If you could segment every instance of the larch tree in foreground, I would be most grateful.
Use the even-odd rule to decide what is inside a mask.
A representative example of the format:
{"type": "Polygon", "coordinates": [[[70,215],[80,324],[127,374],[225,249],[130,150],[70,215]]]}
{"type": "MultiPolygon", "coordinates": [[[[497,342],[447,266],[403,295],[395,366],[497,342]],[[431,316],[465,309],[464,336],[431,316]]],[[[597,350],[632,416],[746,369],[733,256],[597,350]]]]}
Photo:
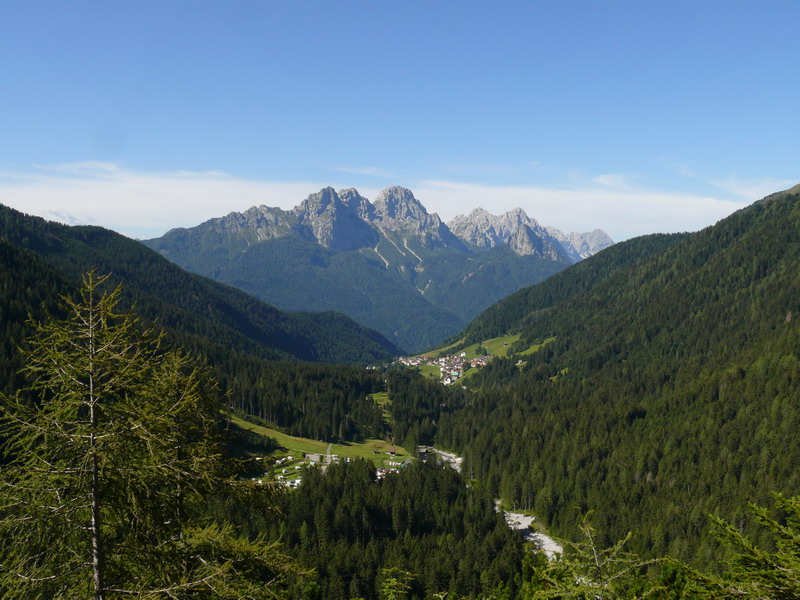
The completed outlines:
{"type": "Polygon", "coordinates": [[[228,477],[230,470],[222,451],[217,390],[207,371],[181,352],[162,350],[158,336],[140,329],[135,315],[118,311],[120,288],[104,293],[100,290],[107,278],[86,274],[78,301],[63,299],[66,318],[36,325],[26,355],[26,372],[32,384],[13,398],[0,398],[0,431],[3,437],[0,479],[0,595],[7,598],[262,598],[279,597],[283,582],[295,575],[295,566],[265,539],[248,540],[238,537],[231,526],[202,518],[204,505],[211,495],[241,493],[251,501],[268,503],[268,493],[244,489],[248,485],[228,477]]]}

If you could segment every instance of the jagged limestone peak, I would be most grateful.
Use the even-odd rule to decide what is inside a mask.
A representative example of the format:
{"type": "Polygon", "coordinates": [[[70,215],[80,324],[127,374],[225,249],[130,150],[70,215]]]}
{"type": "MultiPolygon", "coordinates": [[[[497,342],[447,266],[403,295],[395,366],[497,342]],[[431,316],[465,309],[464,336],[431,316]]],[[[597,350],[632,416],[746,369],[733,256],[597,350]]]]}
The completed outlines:
{"type": "Polygon", "coordinates": [[[298,233],[317,242],[324,247],[339,250],[350,250],[372,245],[376,235],[368,223],[363,220],[359,213],[359,206],[366,207],[359,201],[366,201],[354,190],[344,190],[347,201],[343,200],[332,187],[327,187],[310,196],[294,210],[298,217],[298,233]]]}
{"type": "Polygon", "coordinates": [[[523,209],[518,207],[499,215],[494,215],[483,209],[475,209],[467,216],[462,215],[453,219],[448,225],[453,233],[472,247],[487,249],[505,245],[511,248],[516,254],[537,256],[563,262],[577,262],[581,256],[569,248],[562,242],[556,239],[534,219],[528,216],[523,209]]]}
{"type": "Polygon", "coordinates": [[[375,210],[378,216],[385,220],[411,220],[426,224],[433,218],[438,221],[438,215],[429,215],[426,209],[415,197],[412,191],[406,188],[398,186],[393,186],[380,191],[374,202],[375,210]]]}
{"type": "Polygon", "coordinates": [[[369,200],[361,195],[355,188],[346,188],[338,191],[339,197],[344,204],[350,208],[362,219],[366,221],[372,220],[375,215],[375,208],[369,200]]]}
{"type": "Polygon", "coordinates": [[[613,245],[613,241],[602,229],[596,229],[591,232],[582,233],[572,232],[565,234],[559,230],[553,227],[546,227],[547,230],[550,235],[561,243],[564,248],[576,262],[582,259],[588,258],[603,249],[613,245]]]}

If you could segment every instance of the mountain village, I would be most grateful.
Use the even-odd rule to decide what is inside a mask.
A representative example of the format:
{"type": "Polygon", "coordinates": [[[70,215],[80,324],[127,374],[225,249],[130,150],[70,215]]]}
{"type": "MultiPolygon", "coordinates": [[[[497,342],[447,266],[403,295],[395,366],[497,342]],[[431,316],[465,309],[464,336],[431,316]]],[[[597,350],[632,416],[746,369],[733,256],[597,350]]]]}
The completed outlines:
{"type": "Polygon", "coordinates": [[[434,358],[421,356],[407,357],[400,358],[395,362],[408,367],[416,367],[423,366],[438,367],[440,378],[443,384],[449,385],[462,378],[467,370],[471,368],[479,368],[485,366],[494,357],[489,354],[468,359],[466,352],[463,351],[454,355],[445,355],[434,358]]]}

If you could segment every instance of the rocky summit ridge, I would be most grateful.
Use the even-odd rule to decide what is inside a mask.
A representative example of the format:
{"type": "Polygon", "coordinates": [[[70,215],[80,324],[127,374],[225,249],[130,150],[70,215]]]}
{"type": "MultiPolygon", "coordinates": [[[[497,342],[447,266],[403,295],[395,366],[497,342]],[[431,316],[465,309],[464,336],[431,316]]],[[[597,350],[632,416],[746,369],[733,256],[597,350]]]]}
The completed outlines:
{"type": "Polygon", "coordinates": [[[475,249],[487,249],[505,245],[509,247],[519,256],[534,255],[560,261],[565,255],[572,264],[588,257],[613,244],[612,240],[606,233],[599,229],[586,233],[572,232],[566,235],[556,228],[541,226],[536,219],[530,217],[519,207],[500,215],[494,215],[481,208],[476,208],[468,215],[459,215],[448,223],[449,229],[469,246],[475,249]]]}
{"type": "Polygon", "coordinates": [[[408,246],[409,240],[425,249],[447,248],[466,253],[479,252],[506,245],[519,256],[535,256],[568,264],[575,263],[613,244],[611,238],[600,229],[585,233],[563,233],[554,227],[544,227],[518,207],[501,215],[494,215],[482,208],[476,208],[467,215],[460,215],[445,224],[436,213],[430,213],[408,188],[394,186],[382,190],[372,203],[352,187],[337,191],[328,187],[310,195],[292,210],[257,205],[241,213],[233,212],[224,217],[213,219],[194,228],[210,229],[218,233],[240,234],[254,242],[279,238],[294,234],[332,250],[345,251],[371,247],[378,255],[381,239],[387,239],[404,257],[421,259],[408,246]]]}

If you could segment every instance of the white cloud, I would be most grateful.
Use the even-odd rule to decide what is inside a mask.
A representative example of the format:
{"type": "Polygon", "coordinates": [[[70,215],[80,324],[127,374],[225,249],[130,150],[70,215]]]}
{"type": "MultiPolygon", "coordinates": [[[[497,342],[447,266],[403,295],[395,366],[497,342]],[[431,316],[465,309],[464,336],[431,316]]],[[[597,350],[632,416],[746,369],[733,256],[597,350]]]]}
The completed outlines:
{"type": "Polygon", "coordinates": [[[598,176],[593,179],[593,182],[603,187],[620,190],[629,190],[633,188],[632,183],[628,175],[612,173],[610,174],[603,174],[598,176]]]}
{"type": "Polygon", "coordinates": [[[780,180],[768,178],[752,179],[746,179],[733,176],[724,179],[709,181],[713,185],[724,190],[730,194],[753,201],[764,197],[770,194],[790,188],[796,184],[797,180],[780,180]]]}
{"type": "Polygon", "coordinates": [[[34,171],[0,173],[0,203],[24,212],[70,224],[91,224],[100,225],[134,237],[145,238],[159,236],[174,227],[192,226],[208,219],[261,204],[291,208],[325,184],[311,182],[263,182],[240,179],[217,172],[195,172],[147,173],[131,171],[113,164],[87,163],[41,167],[34,171]]]}
{"type": "Polygon", "coordinates": [[[616,242],[647,233],[693,231],[712,224],[748,204],[740,201],[729,201],[713,197],[651,190],[627,188],[618,189],[599,184],[560,189],[529,186],[486,186],[428,179],[415,188],[415,194],[431,212],[437,212],[446,221],[459,214],[468,213],[470,208],[480,206],[493,213],[498,214],[519,207],[542,224],[554,226],[564,231],[589,231],[596,228],[604,229],[616,242]]]}
{"type": "MultiPolygon", "coordinates": [[[[358,181],[345,181],[343,185],[327,182],[275,182],[246,180],[215,171],[203,172],[184,171],[164,173],[137,172],[112,163],[87,162],[65,165],[41,166],[26,172],[0,172],[0,202],[22,211],[70,224],[97,224],[138,238],[158,237],[173,227],[191,227],[208,219],[262,204],[291,209],[312,193],[328,185],[336,187],[356,187],[366,197],[374,199],[379,189],[358,181]]],[[[606,174],[580,184],[556,187],[481,185],[434,179],[397,182],[410,188],[431,213],[436,212],[446,221],[480,206],[496,214],[520,207],[543,225],[552,225],[564,231],[587,231],[601,227],[617,241],[647,233],[697,230],[711,224],[749,203],[738,199],[733,201],[710,196],[637,188],[626,175],[606,174]]],[[[729,182],[727,189],[732,192],[737,188],[749,202],[779,189],[774,182],[735,186],[729,182]]]]}

